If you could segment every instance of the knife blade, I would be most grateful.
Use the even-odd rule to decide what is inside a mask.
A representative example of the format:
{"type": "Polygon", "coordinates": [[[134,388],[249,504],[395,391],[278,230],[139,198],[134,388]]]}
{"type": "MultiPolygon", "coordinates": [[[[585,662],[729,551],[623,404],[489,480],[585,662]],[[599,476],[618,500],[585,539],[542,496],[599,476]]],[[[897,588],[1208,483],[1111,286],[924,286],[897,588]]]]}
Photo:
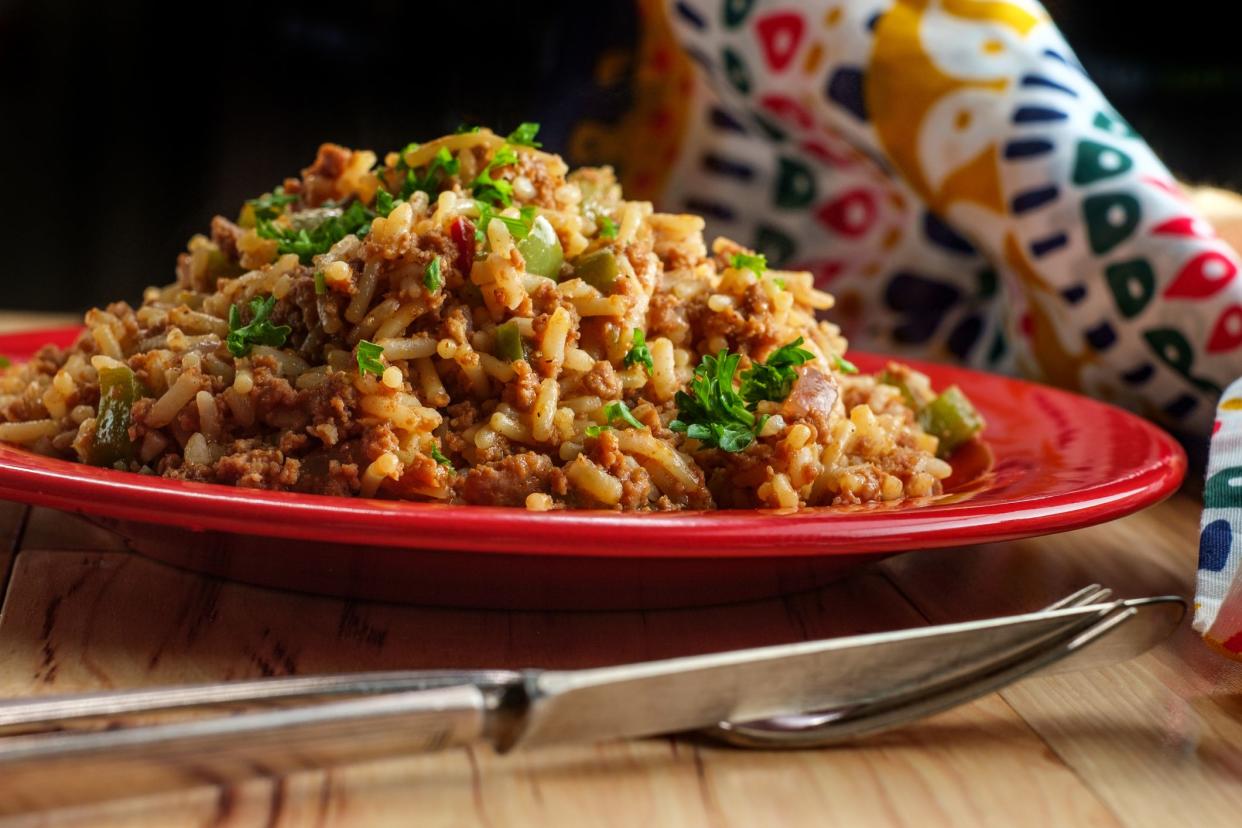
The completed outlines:
{"type": "MultiPolygon", "coordinates": [[[[968,672],[983,659],[1015,658],[1028,649],[1073,635],[1117,609],[1121,601],[979,621],[575,671],[495,672],[487,683],[444,687],[445,673],[435,674],[433,689],[419,689],[417,672],[381,695],[169,724],[85,733],[61,733],[0,739],[0,812],[23,811],[207,783],[224,784],[250,778],[486,740],[500,750],[570,741],[595,740],[697,729],[731,719],[742,721],[873,700],[934,677],[945,681],[968,672]]],[[[38,703],[0,704],[0,721],[18,719],[35,720],[40,709],[38,703]]],[[[49,699],[61,718],[71,718],[75,706],[91,710],[88,700],[119,693],[79,696],[80,705],[49,699]]],[[[302,677],[300,693],[315,687],[311,677],[302,677]]],[[[202,689],[181,697],[209,698],[202,689]]]]}

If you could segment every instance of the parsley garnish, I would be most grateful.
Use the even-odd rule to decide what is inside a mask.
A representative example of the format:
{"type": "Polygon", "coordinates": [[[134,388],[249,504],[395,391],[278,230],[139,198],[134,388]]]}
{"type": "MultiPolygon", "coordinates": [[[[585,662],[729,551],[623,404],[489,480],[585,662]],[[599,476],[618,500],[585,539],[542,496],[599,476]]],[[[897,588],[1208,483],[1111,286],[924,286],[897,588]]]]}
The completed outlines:
{"type": "Polygon", "coordinates": [[[750,445],[762,424],[746,406],[745,401],[733,386],[734,375],[741,355],[729,353],[723,349],[715,356],[705,354],[696,369],[690,384],[691,392],[678,391],[674,398],[678,409],[678,417],[670,423],[670,429],[680,432],[709,446],[718,447],[729,452],[740,452],[750,445]]]}
{"type": "Polygon", "coordinates": [[[416,191],[426,192],[431,197],[438,193],[443,180],[459,173],[460,163],[446,147],[441,147],[429,163],[423,176],[419,178],[412,169],[407,169],[407,175],[401,191],[402,198],[407,199],[416,191]]]}
{"type": "Polygon", "coordinates": [[[494,169],[516,163],[519,157],[510,145],[504,144],[497,150],[490,161],[469,185],[476,199],[487,202],[493,205],[507,206],[512,203],[512,183],[506,180],[494,178],[491,174],[494,169]]]}
{"type": "MultiPolygon", "coordinates": [[[[391,169],[396,172],[404,174],[400,189],[393,200],[407,200],[417,191],[427,192],[429,196],[435,196],[447,178],[459,172],[459,162],[446,147],[441,147],[428,163],[422,176],[418,175],[416,169],[410,167],[405,160],[406,155],[417,150],[420,144],[411,142],[399,151],[397,161],[391,169]]],[[[381,202],[381,193],[386,192],[382,186],[376,197],[376,208],[383,216],[388,214],[381,209],[386,202],[381,202]]],[[[380,169],[377,173],[382,182],[386,181],[389,167],[380,169]]]]}
{"type": "Polygon", "coordinates": [[[324,273],[320,270],[315,272],[313,277],[314,281],[314,290],[317,295],[322,295],[326,294],[327,290],[324,273]]]}
{"type": "Polygon", "coordinates": [[[768,416],[756,417],[755,410],[760,401],[783,401],[788,395],[797,376],[795,367],[815,358],[812,353],[799,347],[804,340],[800,338],[778,349],[764,362],[756,362],[740,375],[740,392],[734,388],[733,382],[740,355],[721,350],[716,356],[705,355],[696,369],[691,384],[691,395],[679,390],[675,397],[679,415],[668,427],[710,446],[736,453],[748,447],[762,429],[768,416]]]}
{"type": "Polygon", "coordinates": [[[633,343],[631,348],[625,356],[623,362],[626,367],[630,367],[636,364],[643,364],[649,376],[654,370],[653,358],[645,339],[645,332],[641,329],[635,328],[633,334],[633,343]]]}
{"type": "Polygon", "coordinates": [[[359,374],[363,375],[371,373],[382,377],[385,367],[381,360],[384,347],[366,340],[360,340],[357,346],[357,352],[356,356],[359,374]]]}
{"type": "Polygon", "coordinates": [[[263,221],[269,221],[284,213],[286,205],[298,200],[298,196],[294,194],[286,194],[282,187],[264,194],[257,198],[248,200],[246,204],[251,207],[254,212],[256,222],[263,221]]]}
{"type": "Polygon", "coordinates": [[[438,463],[453,469],[453,464],[441,451],[439,445],[433,445],[430,452],[430,456],[438,463]]]}
{"type": "Polygon", "coordinates": [[[259,298],[252,299],[249,305],[252,315],[251,323],[242,326],[240,312],[236,304],[229,307],[229,333],[227,337],[227,349],[236,357],[246,356],[256,344],[279,347],[284,344],[291,330],[289,326],[273,326],[268,318],[276,300],[274,296],[268,296],[266,300],[259,298]]]}
{"type": "Polygon", "coordinates": [[[611,426],[607,425],[588,425],[585,430],[585,436],[593,438],[598,438],[604,431],[611,430],[611,426]]]}
{"type": "Polygon", "coordinates": [[[609,423],[614,423],[619,420],[622,422],[635,428],[645,428],[645,425],[634,417],[627,405],[622,401],[613,401],[604,406],[603,412],[606,418],[609,423]]]}
{"type": "Polygon", "coordinates": [[[295,229],[278,225],[269,220],[259,222],[256,231],[260,237],[277,241],[278,254],[296,253],[303,264],[309,264],[314,256],[325,253],[340,240],[351,234],[363,237],[370,226],[375,215],[360,202],[354,201],[341,215],[328,217],[312,228],[295,229]]]}
{"type": "Polygon", "coordinates": [[[772,280],[779,288],[783,290],[787,290],[787,284],[785,279],[777,277],[772,280]]]}
{"type": "Polygon", "coordinates": [[[377,190],[375,198],[375,211],[378,216],[387,217],[394,208],[397,203],[392,194],[382,187],[377,190]]]}
{"type": "Polygon", "coordinates": [[[736,253],[732,255],[730,262],[731,266],[736,269],[749,269],[758,276],[762,276],[767,268],[766,256],[762,254],[756,254],[736,253]]]}
{"type": "Polygon", "coordinates": [[[848,360],[838,355],[834,355],[834,361],[836,369],[843,373],[848,374],[855,374],[859,373],[858,367],[848,360]]]}
{"type": "Polygon", "coordinates": [[[616,239],[618,228],[615,222],[607,216],[599,216],[597,220],[599,227],[599,237],[607,239],[616,239]]]}
{"type": "Polygon", "coordinates": [[[797,377],[795,367],[815,358],[813,353],[799,347],[803,342],[803,337],[797,339],[773,352],[765,362],[757,362],[741,374],[741,395],[752,407],[761,400],[782,401],[788,396],[797,377]]]}
{"type": "Polygon", "coordinates": [[[468,125],[463,122],[459,124],[455,130],[455,134],[476,133],[480,131],[481,127],[468,125]]]}
{"type": "Polygon", "coordinates": [[[433,293],[439,290],[443,284],[443,279],[441,273],[440,257],[436,256],[427,267],[424,274],[424,286],[429,293],[433,293]]]}
{"type": "Polygon", "coordinates": [[[497,214],[493,206],[483,201],[476,200],[475,204],[479,211],[479,217],[476,227],[476,241],[480,247],[486,243],[486,228],[493,219],[498,220],[505,224],[514,238],[520,240],[529,235],[536,213],[536,208],[532,205],[523,206],[520,210],[520,218],[513,218],[497,214]]]}
{"type": "Polygon", "coordinates": [[[3,369],[11,367],[12,363],[10,359],[4,356],[0,356],[0,369],[3,369]]]}
{"type": "Polygon", "coordinates": [[[523,122],[514,130],[508,135],[506,140],[510,143],[537,148],[543,147],[541,143],[535,140],[535,138],[540,128],[540,124],[535,122],[523,122]]]}

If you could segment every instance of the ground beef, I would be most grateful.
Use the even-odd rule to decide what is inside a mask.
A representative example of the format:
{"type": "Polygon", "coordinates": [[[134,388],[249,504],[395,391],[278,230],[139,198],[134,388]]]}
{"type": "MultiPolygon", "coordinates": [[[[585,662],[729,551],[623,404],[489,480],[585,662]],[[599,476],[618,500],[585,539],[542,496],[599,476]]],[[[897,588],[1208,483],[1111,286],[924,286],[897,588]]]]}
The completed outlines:
{"type": "Polygon", "coordinates": [[[442,489],[448,481],[449,471],[433,459],[424,455],[416,455],[411,462],[405,465],[403,473],[397,481],[391,481],[385,485],[388,493],[400,498],[417,499],[428,491],[442,489]]]}
{"type": "Polygon", "coordinates": [[[373,461],[386,452],[395,452],[399,447],[399,440],[388,422],[384,422],[368,426],[364,429],[362,439],[362,451],[368,461],[373,461]]]}
{"type": "Polygon", "coordinates": [[[309,207],[319,207],[323,202],[335,199],[337,195],[337,181],[347,167],[352,152],[348,149],[331,143],[326,143],[320,146],[316,159],[311,165],[303,170],[302,202],[309,207]]]}
{"type": "Polygon", "coordinates": [[[320,494],[345,495],[357,494],[361,487],[361,467],[366,464],[361,457],[360,440],[352,440],[329,448],[317,449],[299,459],[299,475],[294,488],[298,491],[320,494]]]}
{"type": "Polygon", "coordinates": [[[605,400],[618,399],[622,396],[623,387],[611,363],[600,359],[583,378],[582,383],[587,390],[605,400]]]}
{"type": "Polygon", "coordinates": [[[350,375],[344,372],[333,372],[325,383],[317,387],[300,391],[298,405],[308,413],[311,423],[307,431],[329,446],[354,436],[361,430],[352,416],[357,403],[358,394],[354,387],[350,375]]]}
{"type": "Polygon", "coordinates": [[[319,325],[318,305],[313,273],[311,269],[299,265],[290,272],[292,283],[288,292],[280,301],[276,302],[269,317],[273,325],[284,325],[291,328],[286,344],[299,352],[301,356],[312,363],[316,362],[324,340],[324,335],[319,325]]]}
{"type": "Polygon", "coordinates": [[[619,506],[625,510],[632,510],[644,507],[650,499],[654,488],[649,474],[631,458],[621,452],[615,432],[603,430],[590,453],[590,458],[608,472],[619,479],[622,484],[622,497],[619,506]]]}
{"type": "Polygon", "coordinates": [[[876,466],[868,464],[854,466],[851,472],[862,480],[862,485],[855,491],[843,491],[834,498],[833,505],[854,505],[880,499],[880,494],[885,474],[886,473],[876,466]]]}
{"type": "Polygon", "coordinates": [[[648,306],[648,322],[647,335],[648,341],[657,337],[665,337],[678,345],[686,342],[690,334],[690,326],[684,305],[675,295],[668,293],[658,293],[652,297],[648,306]]]}
{"type": "Polygon", "coordinates": [[[239,260],[238,242],[246,231],[238,225],[221,216],[217,215],[211,221],[211,238],[220,250],[230,261],[235,262],[239,260]]]}
{"type": "Polygon", "coordinates": [[[261,421],[275,428],[289,428],[296,427],[300,430],[308,425],[307,411],[298,406],[298,391],[276,371],[276,361],[268,356],[252,356],[251,361],[251,371],[255,381],[255,389],[251,393],[251,399],[255,408],[255,416],[261,421]]]}
{"type": "Polygon", "coordinates": [[[518,360],[511,365],[516,375],[515,380],[505,384],[505,400],[516,409],[523,412],[529,411],[533,405],[539,389],[540,379],[525,360],[518,360]]]}
{"type": "Polygon", "coordinates": [[[214,465],[214,477],[217,482],[248,488],[280,490],[291,489],[298,480],[300,463],[296,459],[287,457],[276,447],[259,447],[223,457],[214,465]]]}
{"type": "Polygon", "coordinates": [[[727,343],[730,351],[741,352],[746,354],[765,353],[773,348],[787,344],[780,335],[780,328],[770,314],[754,315],[742,305],[728,308],[722,311],[714,311],[707,306],[707,296],[700,296],[687,302],[687,314],[696,340],[707,342],[719,337],[727,343]]]}
{"type": "MultiPolygon", "coordinates": [[[[519,160],[516,166],[516,175],[505,177],[510,179],[520,176],[526,177],[533,186],[535,193],[533,202],[550,209],[557,209],[555,194],[560,184],[556,176],[552,175],[546,164],[539,161],[534,155],[524,153],[519,156],[519,160]]],[[[500,169],[513,169],[509,167],[500,169]]]]}
{"type": "Polygon", "coordinates": [[[533,493],[549,491],[553,466],[549,456],[532,452],[526,452],[508,456],[498,461],[475,466],[463,475],[459,475],[456,486],[459,495],[465,502],[474,504],[523,506],[527,496],[533,493]]]}

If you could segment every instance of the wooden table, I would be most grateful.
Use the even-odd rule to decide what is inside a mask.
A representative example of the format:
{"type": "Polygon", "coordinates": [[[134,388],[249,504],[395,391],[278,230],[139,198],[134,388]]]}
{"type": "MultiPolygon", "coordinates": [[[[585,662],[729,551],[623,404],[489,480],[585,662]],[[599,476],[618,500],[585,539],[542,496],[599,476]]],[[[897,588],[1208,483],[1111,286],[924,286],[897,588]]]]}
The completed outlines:
{"type": "MultiPolygon", "coordinates": [[[[886,825],[1227,825],[1242,819],[1242,665],[1216,656],[1186,625],[1169,643],[1135,661],[1091,672],[1033,680],[904,730],[833,750],[760,753],[734,750],[684,737],[558,748],[501,756],[477,747],[251,783],[228,789],[207,788],[39,817],[38,824],[125,825],[713,826],[886,825]]],[[[1037,608],[1083,584],[1100,581],[1124,596],[1170,593],[1192,595],[1199,504],[1185,492],[1148,511],[1108,525],[1043,539],[897,556],[815,592],[749,604],[682,610],[588,613],[470,611],[359,603],[255,588],[174,569],[127,552],[119,539],[64,513],[0,503],[0,578],[8,584],[0,615],[0,695],[26,695],[295,673],[429,667],[585,666],[960,620],[1037,608]]]]}

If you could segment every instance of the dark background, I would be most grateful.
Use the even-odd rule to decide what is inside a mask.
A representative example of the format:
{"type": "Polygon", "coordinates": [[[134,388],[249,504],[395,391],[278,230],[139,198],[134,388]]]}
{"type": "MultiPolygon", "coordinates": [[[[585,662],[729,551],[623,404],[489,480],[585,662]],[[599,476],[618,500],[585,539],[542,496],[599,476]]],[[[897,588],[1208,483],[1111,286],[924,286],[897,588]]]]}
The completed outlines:
{"type": "MultiPolygon", "coordinates": [[[[601,99],[589,82],[594,56],[602,46],[631,42],[638,27],[629,4],[565,0],[535,4],[511,2],[407,3],[359,0],[326,8],[279,2],[232,6],[119,1],[86,5],[0,0],[0,243],[4,308],[76,310],[122,297],[136,302],[144,285],[171,281],[174,258],[215,213],[233,216],[241,203],[306,165],[324,139],[383,151],[450,131],[463,121],[509,129],[523,119],[540,120],[548,147],[562,149],[571,114],[617,110],[625,101],[601,99]]],[[[1226,3],[1187,3],[1184,17],[1143,11],[1139,2],[1063,0],[1047,4],[1083,62],[1118,109],[1146,137],[1176,174],[1193,181],[1242,186],[1242,151],[1237,134],[1242,88],[1242,54],[1232,27],[1222,24],[1226,3]]]]}

